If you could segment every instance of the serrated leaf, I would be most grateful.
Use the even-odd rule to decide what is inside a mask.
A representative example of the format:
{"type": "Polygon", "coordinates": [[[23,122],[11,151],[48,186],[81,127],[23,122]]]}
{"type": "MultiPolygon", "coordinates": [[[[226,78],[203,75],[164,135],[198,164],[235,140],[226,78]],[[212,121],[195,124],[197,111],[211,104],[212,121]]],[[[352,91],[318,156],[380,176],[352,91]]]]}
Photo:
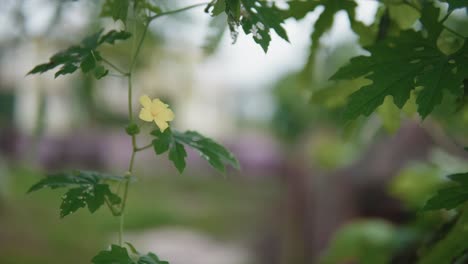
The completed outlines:
{"type": "Polygon", "coordinates": [[[63,75],[70,74],[74,72],[79,68],[73,64],[69,63],[67,64],[65,64],[60,70],[55,73],[55,78],[56,78],[61,75],[63,75]]]}
{"type": "Polygon", "coordinates": [[[260,45],[266,53],[271,40],[270,31],[275,30],[276,34],[285,40],[289,41],[286,30],[283,27],[284,19],[281,11],[276,7],[274,3],[254,0],[241,0],[246,13],[242,15],[240,22],[245,33],[248,34],[252,34],[254,41],[260,45]]]}
{"type": "Polygon", "coordinates": [[[174,136],[177,142],[183,143],[195,149],[199,152],[201,157],[208,161],[214,168],[222,172],[226,171],[224,166],[229,165],[237,169],[240,167],[238,162],[234,155],[225,148],[211,139],[203,136],[195,131],[188,131],[184,133],[174,132],[174,136]]]}
{"type": "Polygon", "coordinates": [[[466,46],[455,54],[447,55],[441,52],[437,47],[436,43],[422,37],[420,33],[412,31],[405,31],[397,38],[389,38],[365,49],[370,50],[371,56],[361,56],[351,59],[351,63],[339,69],[330,79],[336,80],[341,79],[352,79],[362,75],[374,82],[363,87],[350,96],[348,105],[344,113],[344,119],[353,119],[361,115],[369,116],[382,102],[387,95],[393,96],[394,103],[401,109],[409,98],[410,92],[418,86],[423,86],[422,90],[417,96],[418,111],[424,119],[442,99],[443,89],[446,89],[456,95],[460,93],[461,86],[463,79],[468,77],[468,59],[464,54],[468,54],[466,46]]]}
{"type": "Polygon", "coordinates": [[[55,189],[57,188],[74,186],[86,184],[96,184],[102,179],[112,179],[116,180],[121,178],[116,178],[116,176],[111,176],[102,174],[97,172],[89,171],[73,171],[71,172],[52,174],[46,177],[35,184],[29,189],[27,193],[33,192],[44,188],[48,188],[55,189]]]}
{"type": "Polygon", "coordinates": [[[121,247],[117,245],[111,245],[111,249],[109,250],[99,252],[91,261],[95,264],[135,264],[128,254],[127,249],[123,247],[121,247]]]}
{"type": "Polygon", "coordinates": [[[115,21],[120,20],[124,23],[126,22],[128,11],[129,4],[129,0],[105,0],[105,1],[102,8],[101,15],[103,17],[112,17],[115,21]]]}
{"type": "Polygon", "coordinates": [[[98,62],[102,60],[100,53],[96,49],[103,43],[112,43],[117,40],[129,38],[128,33],[121,31],[122,32],[110,31],[101,38],[102,30],[101,30],[83,39],[80,46],[72,46],[67,49],[54,54],[49,60],[49,62],[35,66],[27,75],[39,73],[40,74],[53,69],[61,65],[63,66],[54,74],[56,78],[61,75],[69,74],[75,72],[79,66],[83,72],[86,73],[93,71],[93,75],[98,79],[102,78],[108,74],[108,71],[102,65],[98,65],[98,62]]]}
{"type": "Polygon", "coordinates": [[[93,213],[101,207],[105,203],[106,199],[113,205],[120,204],[121,200],[117,195],[111,192],[109,186],[106,184],[86,184],[79,187],[70,189],[62,198],[62,203],[60,209],[60,215],[62,218],[78,210],[87,206],[90,212],[93,213]]]}
{"type": "Polygon", "coordinates": [[[125,40],[131,37],[131,33],[130,33],[126,31],[121,31],[111,30],[100,38],[99,43],[100,44],[105,43],[114,44],[115,42],[116,41],[121,40],[125,40]]]}
{"type": "Polygon", "coordinates": [[[169,150],[169,158],[174,164],[181,174],[185,167],[185,159],[187,155],[185,150],[184,145],[188,146],[198,151],[201,157],[208,161],[211,166],[224,173],[226,165],[229,165],[237,169],[240,167],[238,162],[234,155],[225,148],[211,139],[204,136],[194,131],[179,132],[166,129],[164,133],[160,132],[160,130],[154,130],[151,134],[156,137],[153,141],[153,146],[157,154],[161,154],[169,150]]]}
{"type": "Polygon", "coordinates": [[[185,148],[183,145],[177,142],[173,142],[171,145],[169,152],[169,158],[173,163],[179,172],[182,173],[185,168],[186,164],[185,159],[187,155],[185,148]]]}
{"type": "Polygon", "coordinates": [[[62,173],[46,177],[31,187],[28,191],[28,193],[45,188],[49,188],[53,189],[65,187],[70,188],[62,198],[62,203],[60,207],[60,215],[62,218],[78,210],[87,206],[90,212],[93,213],[103,205],[106,200],[113,205],[120,204],[121,200],[119,196],[111,192],[108,184],[101,183],[108,180],[120,181],[124,178],[90,171],[75,171],[67,173],[62,173]]]}

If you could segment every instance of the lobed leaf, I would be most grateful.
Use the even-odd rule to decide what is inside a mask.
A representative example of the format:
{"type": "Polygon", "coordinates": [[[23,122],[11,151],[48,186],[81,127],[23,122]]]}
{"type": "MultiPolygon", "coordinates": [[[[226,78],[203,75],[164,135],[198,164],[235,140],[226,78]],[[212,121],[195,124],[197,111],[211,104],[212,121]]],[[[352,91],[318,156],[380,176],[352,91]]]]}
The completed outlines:
{"type": "Polygon", "coordinates": [[[47,177],[41,180],[29,189],[28,193],[45,188],[49,188],[53,189],[65,187],[70,188],[63,197],[62,195],[62,203],[60,207],[60,215],[62,218],[76,211],[81,208],[88,207],[88,210],[93,213],[103,205],[106,201],[113,205],[121,204],[121,198],[112,192],[108,184],[102,183],[107,180],[120,181],[124,178],[91,171],[74,171],[72,172],[55,174],[47,177]]]}
{"type": "Polygon", "coordinates": [[[222,146],[211,139],[203,136],[197,132],[189,131],[183,133],[166,129],[164,133],[159,130],[156,130],[151,133],[155,138],[152,142],[156,154],[161,154],[169,150],[169,158],[173,163],[180,173],[182,173],[186,165],[185,159],[187,156],[184,145],[192,148],[198,151],[201,157],[208,161],[210,165],[219,171],[224,172],[227,165],[229,165],[239,170],[239,163],[232,153],[222,146]]]}
{"type": "Polygon", "coordinates": [[[334,80],[345,79],[352,79],[363,75],[374,82],[365,86],[351,95],[344,113],[344,119],[354,119],[360,115],[368,116],[380,105],[388,95],[393,96],[394,103],[401,109],[408,99],[411,91],[418,87],[423,87],[417,95],[418,112],[424,118],[433,110],[435,106],[441,103],[444,89],[459,97],[461,92],[463,80],[468,77],[468,59],[466,55],[468,51],[467,45],[456,53],[449,55],[442,53],[437,47],[436,43],[424,38],[421,34],[410,30],[402,32],[399,38],[390,38],[365,49],[370,50],[371,56],[361,56],[353,58],[349,64],[339,69],[330,79],[334,80]]]}
{"type": "Polygon", "coordinates": [[[100,79],[108,74],[109,72],[105,67],[100,64],[102,58],[100,54],[96,49],[104,43],[114,44],[117,40],[125,40],[131,37],[131,34],[125,31],[116,31],[114,30],[110,31],[104,35],[102,35],[103,29],[82,40],[80,45],[76,46],[72,46],[67,49],[54,54],[49,60],[50,61],[36,66],[27,74],[40,74],[49,71],[59,66],[63,66],[55,73],[55,79],[61,75],[71,74],[76,71],[79,67],[83,73],[87,73],[92,72],[96,79],[100,79]]]}

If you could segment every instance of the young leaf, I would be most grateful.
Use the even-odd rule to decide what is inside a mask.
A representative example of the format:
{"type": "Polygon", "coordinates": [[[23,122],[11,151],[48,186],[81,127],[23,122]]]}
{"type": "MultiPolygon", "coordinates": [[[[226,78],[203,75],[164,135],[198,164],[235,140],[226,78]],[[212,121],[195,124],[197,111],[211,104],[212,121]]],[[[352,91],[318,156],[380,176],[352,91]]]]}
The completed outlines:
{"type": "Polygon", "coordinates": [[[129,256],[126,248],[118,246],[119,245],[111,245],[111,249],[99,252],[91,261],[95,264],[135,264],[135,262],[129,256]]]}
{"type": "Polygon", "coordinates": [[[383,103],[385,97],[389,95],[393,96],[394,102],[401,109],[406,102],[412,90],[419,86],[423,87],[422,91],[417,94],[418,113],[424,118],[441,102],[444,88],[457,96],[460,96],[463,79],[468,78],[468,57],[468,44],[456,53],[449,55],[442,53],[437,47],[436,43],[422,37],[419,33],[412,31],[405,31],[397,38],[390,38],[366,49],[371,52],[371,56],[361,56],[351,59],[351,63],[339,69],[330,79],[336,80],[343,79],[352,79],[363,75],[374,82],[369,85],[365,86],[351,95],[344,113],[345,120],[354,119],[360,115],[370,115],[377,107],[383,103]]]}

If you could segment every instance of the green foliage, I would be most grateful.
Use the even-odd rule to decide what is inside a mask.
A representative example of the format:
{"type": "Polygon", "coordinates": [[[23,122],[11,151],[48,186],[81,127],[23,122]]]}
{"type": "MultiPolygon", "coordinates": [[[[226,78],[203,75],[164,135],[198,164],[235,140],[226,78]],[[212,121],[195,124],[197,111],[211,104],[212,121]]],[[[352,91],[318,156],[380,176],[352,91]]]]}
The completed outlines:
{"type": "Polygon", "coordinates": [[[238,27],[241,26],[246,34],[252,34],[254,41],[261,46],[264,51],[267,52],[271,40],[270,31],[273,30],[282,38],[289,42],[287,34],[282,25],[284,22],[284,18],[281,10],[277,8],[274,2],[270,2],[254,0],[215,0],[208,5],[207,10],[212,16],[216,16],[220,14],[224,11],[227,15],[228,19],[228,23],[234,43],[238,34],[238,27]]]}
{"type": "Polygon", "coordinates": [[[130,256],[126,248],[116,245],[111,245],[110,250],[102,251],[92,259],[92,263],[97,264],[170,264],[166,261],[160,260],[158,256],[153,253],[149,253],[145,255],[140,255],[136,250],[131,244],[127,243],[129,246],[132,252],[135,256],[130,256]]]}
{"type": "Polygon", "coordinates": [[[408,99],[412,90],[419,86],[424,87],[417,94],[418,113],[424,118],[440,103],[445,89],[456,95],[462,94],[462,81],[468,77],[468,60],[465,56],[468,52],[468,45],[465,45],[462,49],[451,55],[445,55],[438,49],[435,43],[423,38],[420,34],[413,31],[406,31],[401,33],[400,38],[390,38],[366,49],[371,52],[371,56],[361,56],[352,59],[350,64],[340,69],[331,79],[347,79],[365,76],[374,82],[369,85],[365,86],[350,96],[348,105],[344,115],[344,119],[353,119],[361,115],[370,115],[378,106],[382,104],[386,96],[391,95],[396,105],[401,109],[408,99]]]}
{"type": "Polygon", "coordinates": [[[119,40],[125,40],[131,37],[130,33],[123,31],[118,31],[112,30],[102,36],[103,29],[85,38],[80,45],[72,46],[65,50],[54,54],[49,60],[49,62],[38,65],[31,70],[28,74],[44,73],[57,67],[62,66],[55,74],[55,78],[61,75],[71,74],[80,67],[83,73],[87,73],[93,71],[95,78],[99,79],[107,75],[109,71],[102,66],[103,59],[98,50],[96,49],[104,43],[113,44],[119,40]]]}
{"type": "Polygon", "coordinates": [[[163,133],[159,130],[154,130],[151,134],[156,137],[152,142],[156,154],[161,154],[169,150],[169,158],[173,163],[180,173],[182,173],[186,166],[185,159],[188,156],[185,150],[185,146],[188,146],[198,151],[201,157],[205,159],[211,166],[221,172],[225,172],[226,166],[229,165],[237,169],[239,168],[239,164],[234,155],[221,145],[209,138],[203,136],[197,132],[193,131],[187,131],[183,133],[166,129],[163,133]]]}
{"type": "Polygon", "coordinates": [[[394,102],[399,108],[403,107],[409,98],[412,90],[421,87],[416,94],[419,114],[424,118],[433,111],[434,107],[441,103],[444,91],[448,91],[458,97],[463,96],[463,80],[468,77],[468,45],[466,44],[458,50],[450,54],[445,54],[438,48],[437,40],[443,28],[438,20],[439,10],[428,3],[423,10],[421,22],[426,28],[428,37],[424,38],[421,32],[417,32],[410,30],[402,32],[398,37],[391,37],[366,48],[371,54],[370,56],[361,56],[351,59],[350,63],[337,71],[331,78],[332,80],[351,79],[362,76],[372,80],[372,84],[364,86],[349,97],[349,101],[343,117],[348,120],[356,118],[360,115],[368,116],[380,105],[384,102],[385,96],[392,96],[394,102]]]}
{"type": "Polygon", "coordinates": [[[60,188],[70,188],[63,197],[62,195],[62,203],[60,209],[60,215],[62,218],[78,210],[87,206],[89,211],[93,213],[98,209],[106,202],[112,205],[117,205],[121,203],[120,197],[113,193],[110,189],[108,184],[102,183],[106,181],[120,181],[124,179],[121,177],[108,175],[97,172],[89,171],[74,171],[66,173],[61,173],[50,175],[40,181],[31,187],[28,191],[28,193],[36,191],[45,188],[49,188],[53,189],[60,188]]]}
{"type": "Polygon", "coordinates": [[[439,190],[436,195],[429,199],[423,208],[423,210],[451,209],[455,208],[460,205],[468,201],[468,172],[464,173],[461,173],[449,175],[448,178],[452,181],[457,183],[456,185],[439,190]]]}
{"type": "Polygon", "coordinates": [[[445,2],[449,4],[449,12],[453,11],[454,10],[459,8],[463,8],[468,9],[468,5],[466,1],[467,0],[442,0],[440,1],[445,2]]]}

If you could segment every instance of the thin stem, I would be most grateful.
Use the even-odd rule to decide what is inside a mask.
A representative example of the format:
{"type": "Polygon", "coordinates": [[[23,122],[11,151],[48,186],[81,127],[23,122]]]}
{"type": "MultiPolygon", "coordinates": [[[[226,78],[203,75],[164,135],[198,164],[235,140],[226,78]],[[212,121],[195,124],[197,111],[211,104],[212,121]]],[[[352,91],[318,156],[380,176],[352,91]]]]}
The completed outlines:
{"type": "Polygon", "coordinates": [[[136,49],[135,53],[133,55],[131,65],[130,63],[129,73],[130,75],[133,71],[133,69],[136,63],[136,60],[140,51],[144,40],[150,24],[151,20],[148,20],[145,25],[141,36],[136,49]]]}
{"type": "MultiPolygon", "coordinates": [[[[151,17],[145,23],[143,31],[137,43],[135,51],[131,53],[131,60],[128,72],[127,73],[121,70],[117,67],[108,61],[103,59],[104,62],[117,71],[128,77],[128,112],[130,124],[134,122],[132,103],[133,99],[132,90],[132,76],[133,70],[136,64],[136,61],[147,33],[150,23],[155,19],[162,16],[173,14],[187,10],[204,5],[206,5],[209,3],[200,3],[194,5],[188,6],[180,9],[164,12],[151,17]]],[[[149,144],[142,147],[138,148],[136,142],[136,136],[132,134],[131,138],[132,142],[132,152],[130,160],[127,174],[124,181],[124,187],[122,201],[120,208],[120,210],[115,214],[119,216],[119,236],[118,234],[119,245],[122,246],[123,244],[124,220],[124,215],[128,194],[130,179],[132,177],[135,158],[136,153],[151,147],[153,144],[149,144]]],[[[113,209],[110,203],[106,202],[110,206],[111,212],[113,209]]]]}
{"type": "Polygon", "coordinates": [[[118,67],[106,59],[104,58],[102,58],[102,61],[121,74],[125,76],[129,75],[128,74],[128,73],[123,70],[122,70],[118,67]]]}
{"type": "Polygon", "coordinates": [[[150,148],[154,145],[151,143],[149,144],[148,144],[142,147],[136,148],[135,152],[136,151],[137,152],[142,151],[146,149],[150,148]]]}
{"type": "Polygon", "coordinates": [[[451,10],[448,12],[447,13],[442,19],[440,22],[442,24],[448,19],[451,14],[452,14],[453,10],[451,10]]]}
{"type": "Polygon", "coordinates": [[[160,17],[164,16],[181,12],[194,8],[202,6],[205,6],[209,4],[211,2],[207,2],[203,3],[200,3],[189,6],[182,8],[168,11],[164,12],[162,12],[153,16],[149,18],[149,21],[151,21],[159,17],[160,17]]]}

